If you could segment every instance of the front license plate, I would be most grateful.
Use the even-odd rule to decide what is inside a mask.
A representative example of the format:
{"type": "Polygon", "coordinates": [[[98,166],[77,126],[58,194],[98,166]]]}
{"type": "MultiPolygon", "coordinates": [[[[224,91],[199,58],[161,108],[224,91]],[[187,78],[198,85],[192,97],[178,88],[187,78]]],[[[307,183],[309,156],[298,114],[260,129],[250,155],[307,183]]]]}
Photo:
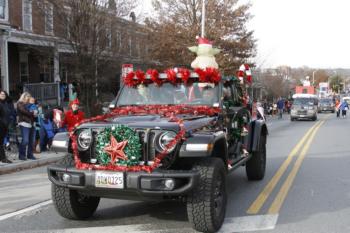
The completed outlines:
{"type": "Polygon", "coordinates": [[[123,189],[124,187],[124,173],[120,172],[96,172],[95,175],[95,187],[113,188],[118,189],[123,189]]]}
{"type": "Polygon", "coordinates": [[[306,117],[306,115],[300,115],[300,117],[306,117]]]}

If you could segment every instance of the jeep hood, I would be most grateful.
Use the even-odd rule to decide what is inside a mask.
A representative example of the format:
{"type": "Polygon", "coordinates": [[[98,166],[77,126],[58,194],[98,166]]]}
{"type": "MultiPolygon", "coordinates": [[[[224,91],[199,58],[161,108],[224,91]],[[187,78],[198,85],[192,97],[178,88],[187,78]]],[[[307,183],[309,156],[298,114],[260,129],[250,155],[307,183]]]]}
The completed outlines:
{"type": "MultiPolygon", "coordinates": [[[[101,122],[96,122],[86,123],[79,126],[79,128],[101,128],[108,127],[112,125],[117,124],[125,125],[131,128],[144,129],[142,128],[160,129],[178,131],[179,127],[177,122],[172,120],[169,118],[162,117],[158,115],[145,115],[139,116],[131,115],[129,116],[123,116],[111,118],[105,121],[101,122]]],[[[185,127],[186,131],[190,131],[202,128],[202,127],[210,125],[215,121],[217,117],[211,117],[203,115],[199,116],[187,115],[178,115],[177,118],[182,119],[185,127]]]]}

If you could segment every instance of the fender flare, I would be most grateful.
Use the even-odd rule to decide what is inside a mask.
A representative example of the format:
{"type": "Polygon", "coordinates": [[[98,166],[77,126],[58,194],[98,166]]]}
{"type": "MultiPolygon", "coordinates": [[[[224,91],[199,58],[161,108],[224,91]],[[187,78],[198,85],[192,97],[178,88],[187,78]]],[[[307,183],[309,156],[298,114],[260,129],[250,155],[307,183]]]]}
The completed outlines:
{"type": "Polygon", "coordinates": [[[247,147],[249,152],[253,152],[258,151],[261,135],[266,136],[268,135],[268,129],[266,124],[265,121],[261,120],[255,120],[249,123],[249,132],[247,138],[247,142],[246,147],[247,147]]]}
{"type": "Polygon", "coordinates": [[[228,154],[227,148],[227,144],[225,135],[223,131],[218,131],[218,132],[211,134],[194,134],[185,141],[182,145],[179,152],[179,157],[182,158],[204,157],[208,157],[213,156],[222,158],[224,162],[227,161],[227,152],[228,154]],[[188,145],[191,145],[191,147],[198,145],[198,147],[203,144],[203,146],[202,151],[199,147],[198,150],[189,150],[188,145]],[[215,154],[214,156],[215,151],[220,150],[216,147],[220,146],[218,145],[223,146],[223,151],[219,154],[215,154]],[[207,149],[203,148],[205,147],[204,145],[210,145],[207,149]]]}

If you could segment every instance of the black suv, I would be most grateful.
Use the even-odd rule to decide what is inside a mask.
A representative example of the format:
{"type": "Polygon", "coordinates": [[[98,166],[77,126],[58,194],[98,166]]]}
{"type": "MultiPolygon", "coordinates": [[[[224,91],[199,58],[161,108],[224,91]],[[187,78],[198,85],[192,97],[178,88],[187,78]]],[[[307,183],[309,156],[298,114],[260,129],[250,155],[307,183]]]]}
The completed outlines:
{"type": "Polygon", "coordinates": [[[186,200],[188,217],[194,229],[205,232],[214,232],[220,229],[225,217],[227,197],[226,188],[226,175],[245,164],[248,180],[260,180],[264,178],[266,163],[266,141],[268,132],[265,122],[260,119],[251,119],[250,111],[242,105],[242,89],[236,78],[222,78],[219,83],[200,82],[197,75],[192,75],[190,83],[173,85],[169,82],[159,86],[154,83],[134,87],[124,86],[117,96],[114,108],[107,114],[86,121],[70,133],[58,133],[53,140],[53,147],[60,151],[64,150],[68,153],[63,160],[56,164],[48,167],[48,175],[52,185],[52,200],[59,214],[67,219],[85,219],[91,217],[97,208],[101,197],[107,198],[141,200],[151,198],[158,199],[186,200]]]}

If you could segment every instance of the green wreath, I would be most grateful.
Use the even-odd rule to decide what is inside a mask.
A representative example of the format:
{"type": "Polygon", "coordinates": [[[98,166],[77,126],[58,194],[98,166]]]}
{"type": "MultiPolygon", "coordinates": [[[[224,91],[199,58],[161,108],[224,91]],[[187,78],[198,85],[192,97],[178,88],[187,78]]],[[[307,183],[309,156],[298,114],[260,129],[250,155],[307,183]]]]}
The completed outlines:
{"type": "Polygon", "coordinates": [[[135,130],[123,125],[114,125],[114,126],[106,128],[98,134],[97,138],[96,149],[97,160],[101,163],[100,164],[106,165],[111,162],[111,156],[105,150],[111,143],[111,136],[115,138],[119,142],[127,141],[127,142],[123,150],[127,158],[126,160],[119,159],[116,161],[116,165],[129,166],[139,165],[139,160],[141,156],[141,145],[139,137],[135,131],[135,130]]]}

